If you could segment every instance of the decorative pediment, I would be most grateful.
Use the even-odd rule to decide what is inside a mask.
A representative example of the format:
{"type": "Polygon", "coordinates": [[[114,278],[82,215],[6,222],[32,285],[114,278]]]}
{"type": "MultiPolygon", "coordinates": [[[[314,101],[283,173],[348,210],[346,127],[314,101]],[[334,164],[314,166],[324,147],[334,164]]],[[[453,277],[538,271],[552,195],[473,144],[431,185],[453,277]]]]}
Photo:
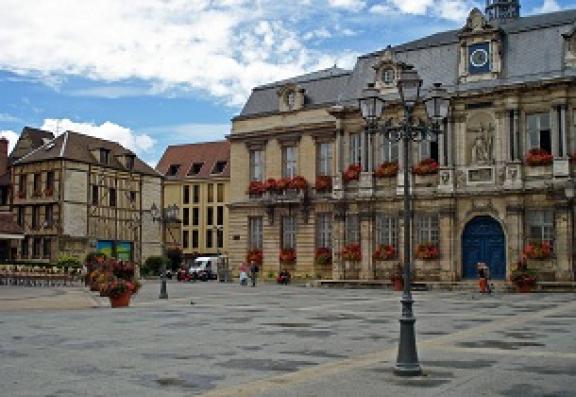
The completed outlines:
{"type": "Polygon", "coordinates": [[[568,33],[562,34],[564,42],[564,63],[566,67],[576,67],[576,26],[573,26],[568,33]]]}
{"type": "Polygon", "coordinates": [[[397,61],[395,54],[390,45],[389,45],[380,57],[377,63],[372,66],[375,71],[374,87],[384,94],[386,94],[392,91],[396,90],[397,79],[405,63],[397,61]]]}
{"type": "Polygon", "coordinates": [[[305,100],[305,90],[298,85],[293,83],[289,83],[277,89],[278,103],[278,108],[280,112],[283,112],[299,110],[304,106],[305,100]]]}
{"type": "Polygon", "coordinates": [[[465,26],[460,30],[460,34],[480,33],[488,31],[492,31],[496,28],[489,23],[483,14],[478,8],[474,8],[470,13],[467,19],[465,26]]]}

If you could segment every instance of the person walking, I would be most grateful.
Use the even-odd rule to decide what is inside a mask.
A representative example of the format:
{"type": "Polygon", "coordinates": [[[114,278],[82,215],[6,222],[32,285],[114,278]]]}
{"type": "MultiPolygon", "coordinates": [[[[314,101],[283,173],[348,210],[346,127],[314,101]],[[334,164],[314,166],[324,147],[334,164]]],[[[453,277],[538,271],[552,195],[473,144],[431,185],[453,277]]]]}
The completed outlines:
{"type": "Polygon", "coordinates": [[[256,280],[259,269],[258,265],[253,261],[251,261],[250,266],[250,275],[252,282],[252,287],[255,287],[256,285],[256,280]]]}
{"type": "Polygon", "coordinates": [[[248,268],[245,262],[243,262],[240,264],[239,271],[240,285],[243,286],[247,286],[248,282],[248,268]]]}

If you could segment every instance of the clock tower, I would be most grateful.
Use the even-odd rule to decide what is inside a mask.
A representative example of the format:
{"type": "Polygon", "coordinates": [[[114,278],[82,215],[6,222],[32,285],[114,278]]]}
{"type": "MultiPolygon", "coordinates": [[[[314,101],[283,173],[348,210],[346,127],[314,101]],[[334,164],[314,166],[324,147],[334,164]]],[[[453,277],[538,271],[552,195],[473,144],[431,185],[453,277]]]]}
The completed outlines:
{"type": "Polygon", "coordinates": [[[520,5],[519,0],[486,0],[486,4],[485,13],[488,21],[506,22],[512,20],[519,18],[520,14],[520,5]]]}

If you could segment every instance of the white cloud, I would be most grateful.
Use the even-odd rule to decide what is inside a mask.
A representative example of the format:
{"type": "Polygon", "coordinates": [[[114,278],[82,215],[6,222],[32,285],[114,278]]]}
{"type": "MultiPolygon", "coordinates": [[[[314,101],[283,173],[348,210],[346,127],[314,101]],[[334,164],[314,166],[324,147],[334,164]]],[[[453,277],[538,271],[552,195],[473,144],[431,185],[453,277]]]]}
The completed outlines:
{"type": "Polygon", "coordinates": [[[472,8],[477,5],[474,0],[386,0],[385,2],[374,5],[369,9],[371,13],[386,15],[427,15],[434,16],[453,21],[463,21],[472,8]]]}
{"type": "Polygon", "coordinates": [[[546,13],[560,11],[561,7],[560,6],[556,0],[544,0],[542,6],[535,9],[534,10],[533,12],[538,14],[541,13],[546,13]]]}
{"type": "Polygon", "coordinates": [[[99,125],[93,123],[81,122],[75,122],[68,119],[45,119],[40,129],[51,131],[58,135],[67,130],[73,131],[103,139],[117,142],[123,146],[132,150],[137,153],[149,151],[153,149],[156,141],[147,134],[137,134],[129,128],[124,127],[114,123],[107,121],[99,125]]]}
{"type": "Polygon", "coordinates": [[[2,137],[6,138],[9,142],[8,149],[8,153],[10,153],[14,147],[17,141],[19,136],[20,135],[15,132],[10,130],[0,130],[0,137],[2,137]]]}
{"type": "Polygon", "coordinates": [[[21,119],[15,116],[5,113],[0,113],[0,122],[8,122],[21,123],[22,121],[21,119]]]}
{"type": "Polygon", "coordinates": [[[171,143],[179,144],[211,141],[224,140],[226,135],[231,134],[231,123],[186,123],[184,124],[180,124],[157,126],[143,129],[147,134],[154,135],[167,135],[171,136],[171,143]]]}
{"type": "MultiPolygon", "coordinates": [[[[180,89],[201,91],[223,99],[229,104],[240,105],[244,102],[252,87],[328,66],[323,61],[328,55],[306,47],[295,24],[298,17],[292,18],[270,13],[278,11],[279,7],[274,0],[249,1],[245,0],[141,0],[134,2],[111,0],[88,1],[66,0],[36,0],[32,2],[17,0],[2,0],[2,12],[0,16],[0,68],[40,79],[56,87],[68,76],[81,76],[105,83],[129,80],[142,80],[161,90],[180,89]]],[[[364,7],[364,0],[330,0],[333,5],[351,11],[364,7]]],[[[91,93],[113,96],[127,93],[100,89],[91,93]]]]}
{"type": "Polygon", "coordinates": [[[366,3],[362,0],[328,0],[328,2],[331,7],[344,9],[352,11],[357,12],[361,10],[365,7],[366,3]]]}

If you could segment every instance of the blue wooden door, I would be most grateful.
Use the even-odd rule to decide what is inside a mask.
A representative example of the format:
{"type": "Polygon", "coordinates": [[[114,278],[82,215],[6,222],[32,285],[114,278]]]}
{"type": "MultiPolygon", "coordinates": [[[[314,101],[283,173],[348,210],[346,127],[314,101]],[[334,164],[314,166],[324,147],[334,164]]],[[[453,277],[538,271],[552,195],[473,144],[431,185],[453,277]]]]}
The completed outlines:
{"type": "Polygon", "coordinates": [[[492,279],[504,279],[506,274],[506,264],[505,239],[503,231],[499,223],[491,217],[487,216],[480,216],[472,219],[466,226],[462,238],[462,261],[463,265],[462,274],[462,279],[472,279],[477,278],[477,273],[476,264],[479,262],[484,262],[489,266],[492,279]]]}

